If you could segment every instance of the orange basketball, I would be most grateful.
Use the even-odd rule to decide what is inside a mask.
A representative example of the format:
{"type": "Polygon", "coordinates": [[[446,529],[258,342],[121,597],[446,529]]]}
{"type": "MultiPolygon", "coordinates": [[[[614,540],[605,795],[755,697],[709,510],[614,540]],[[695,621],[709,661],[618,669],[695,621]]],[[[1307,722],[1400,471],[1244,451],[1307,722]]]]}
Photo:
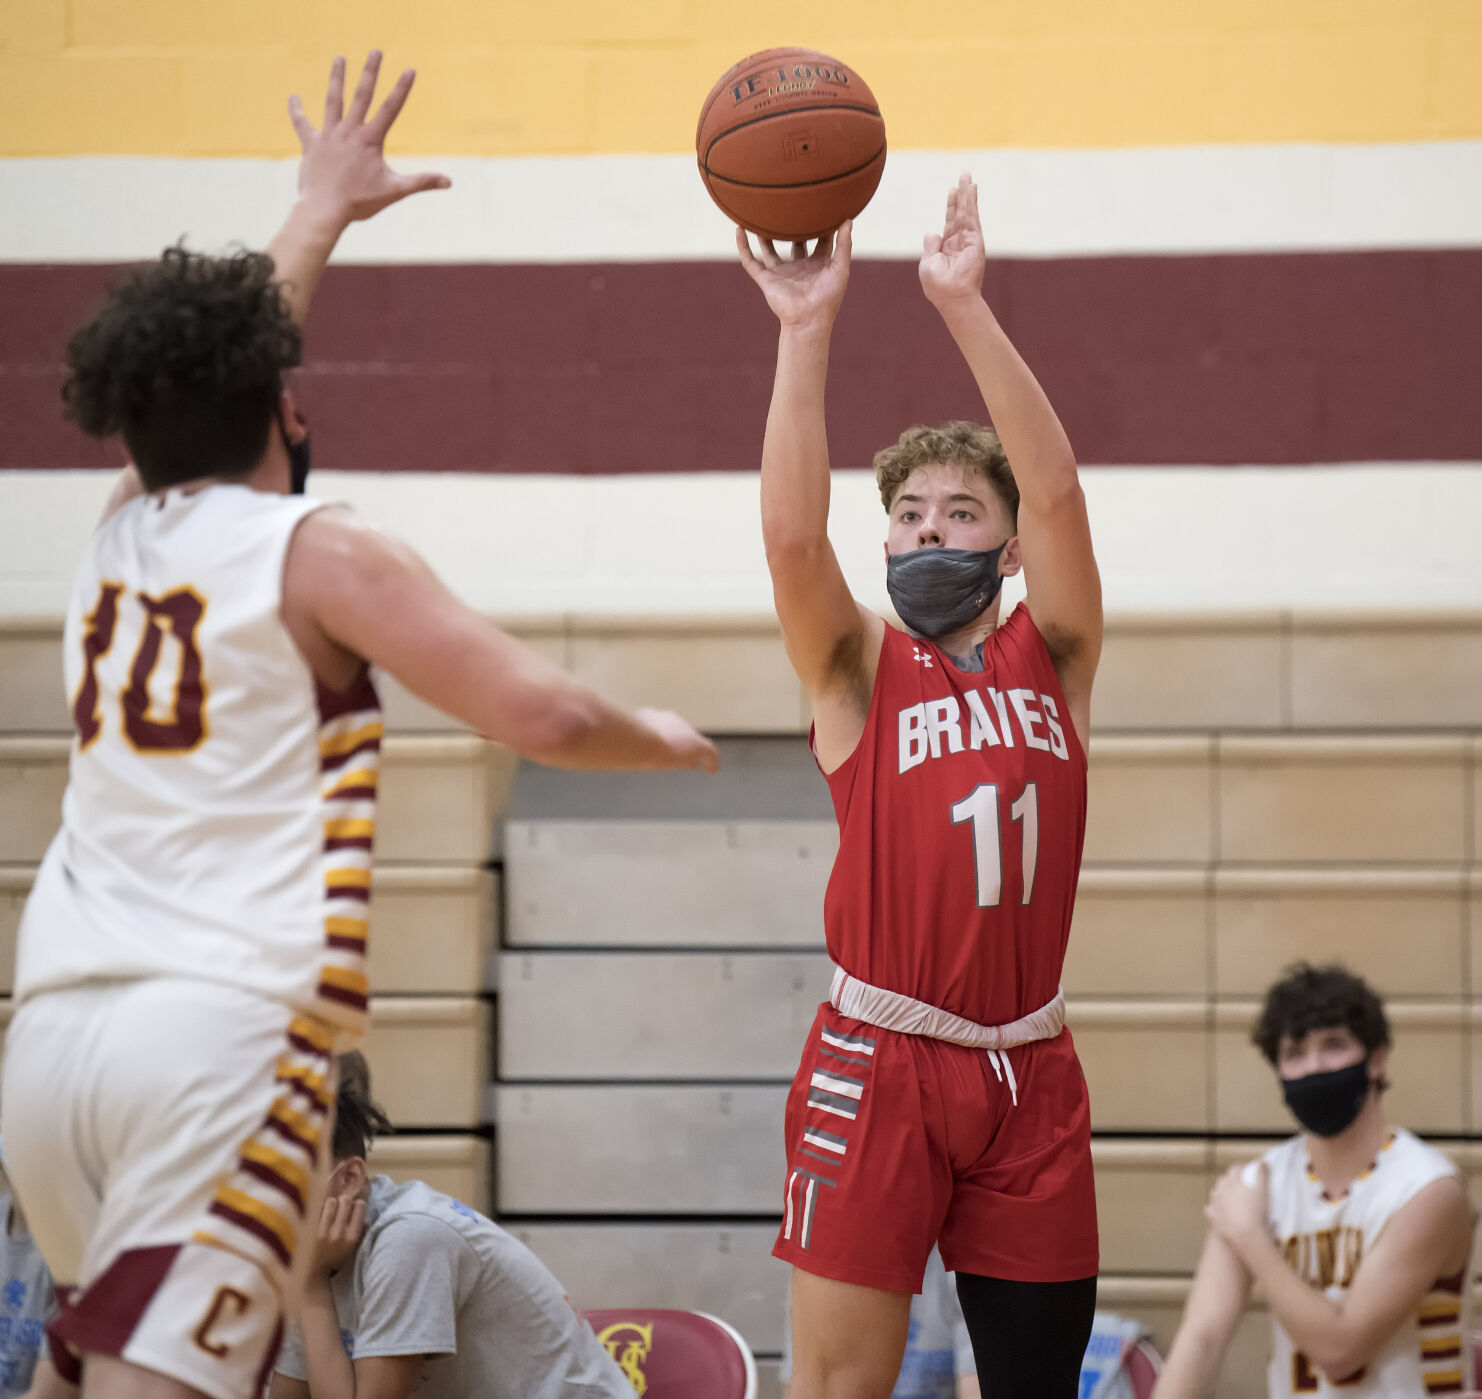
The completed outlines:
{"type": "Polygon", "coordinates": [[[872,92],[856,73],[838,60],[805,48],[776,48],[752,55],[728,70],[714,86],[702,107],[695,138],[701,177],[717,206],[744,228],[767,237],[796,240],[818,237],[858,214],[875,193],[886,161],[885,126],[872,92]]]}

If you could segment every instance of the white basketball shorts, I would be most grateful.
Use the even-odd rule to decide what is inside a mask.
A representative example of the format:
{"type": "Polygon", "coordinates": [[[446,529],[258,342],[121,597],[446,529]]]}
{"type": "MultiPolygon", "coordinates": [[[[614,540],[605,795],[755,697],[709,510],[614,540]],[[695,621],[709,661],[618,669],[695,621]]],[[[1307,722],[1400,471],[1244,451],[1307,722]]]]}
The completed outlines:
{"type": "Polygon", "coordinates": [[[216,1399],[256,1399],[277,1355],[284,1303],[296,1282],[295,1257],[304,1263],[331,1124],[334,1086],[333,1031],[283,1005],[220,984],[182,979],[148,979],[43,993],[24,1002],[7,1033],[0,1113],[8,1170],[38,1244],[58,1286],[59,1314],[50,1331],[53,1357],[63,1374],[74,1378],[88,1353],[111,1355],[176,1379],[216,1399]]]}

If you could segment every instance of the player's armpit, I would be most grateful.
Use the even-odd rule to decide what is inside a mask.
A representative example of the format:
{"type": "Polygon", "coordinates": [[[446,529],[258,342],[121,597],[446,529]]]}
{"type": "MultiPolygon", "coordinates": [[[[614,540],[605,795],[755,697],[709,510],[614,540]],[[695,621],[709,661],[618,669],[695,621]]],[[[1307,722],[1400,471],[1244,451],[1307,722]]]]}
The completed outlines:
{"type": "Polygon", "coordinates": [[[355,1383],[355,1399],[407,1399],[419,1381],[425,1360],[420,1354],[399,1356],[377,1356],[358,1358],[354,1361],[355,1383]]]}
{"type": "Polygon", "coordinates": [[[1413,1314],[1439,1279],[1458,1272],[1467,1262],[1462,1247],[1471,1240],[1473,1218],[1465,1189],[1458,1177],[1448,1177],[1429,1184],[1388,1221],[1371,1250],[1366,1251],[1340,1308],[1341,1322],[1327,1346],[1306,1344],[1292,1334],[1314,1365],[1334,1381],[1344,1379],[1369,1363],[1408,1315],[1413,1314]]]}
{"type": "Polygon", "coordinates": [[[1208,1232],[1177,1333],[1164,1368],[1155,1387],[1152,1399],[1205,1399],[1212,1395],[1226,1351],[1248,1303],[1251,1285],[1250,1273],[1231,1247],[1215,1231],[1208,1232]]]}
{"type": "Polygon", "coordinates": [[[809,697],[848,695],[859,702],[861,718],[867,712],[884,632],[884,622],[852,597],[827,537],[768,550],[768,563],[773,583],[774,601],[790,662],[809,697]]]}

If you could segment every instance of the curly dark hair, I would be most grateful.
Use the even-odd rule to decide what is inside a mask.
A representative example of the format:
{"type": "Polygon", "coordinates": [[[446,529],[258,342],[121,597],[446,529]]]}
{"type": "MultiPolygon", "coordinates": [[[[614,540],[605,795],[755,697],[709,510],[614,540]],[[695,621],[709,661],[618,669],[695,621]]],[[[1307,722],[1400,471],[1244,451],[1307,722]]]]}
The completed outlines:
{"type": "Polygon", "coordinates": [[[1365,981],[1337,963],[1317,968],[1303,961],[1288,966],[1281,980],[1271,987],[1250,1038],[1271,1065],[1276,1066],[1282,1038],[1299,1039],[1313,1030],[1340,1027],[1347,1028],[1368,1053],[1391,1044],[1390,1029],[1381,1000],[1365,981]]]}
{"type": "Polygon", "coordinates": [[[335,1161],[341,1161],[353,1157],[365,1157],[372,1141],[377,1137],[393,1131],[392,1124],[382,1108],[371,1099],[369,1068],[363,1054],[358,1051],[351,1051],[338,1056],[339,1084],[336,1100],[336,1118],[332,1142],[332,1151],[335,1161]]]}
{"type": "Polygon", "coordinates": [[[72,336],[65,355],[69,373],[62,390],[66,415],[93,437],[121,433],[147,489],[154,490],[206,476],[241,476],[250,471],[264,454],[286,371],[301,362],[301,336],[274,276],[274,261],[264,253],[241,251],[219,258],[191,252],[178,244],[113,286],[98,316],[72,336]]]}

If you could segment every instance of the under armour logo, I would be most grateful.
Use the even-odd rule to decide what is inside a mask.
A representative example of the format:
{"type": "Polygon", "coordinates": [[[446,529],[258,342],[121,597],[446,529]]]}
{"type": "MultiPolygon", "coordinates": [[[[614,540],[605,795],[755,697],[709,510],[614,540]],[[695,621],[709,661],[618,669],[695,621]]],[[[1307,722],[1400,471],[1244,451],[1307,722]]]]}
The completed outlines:
{"type": "Polygon", "coordinates": [[[918,646],[914,648],[914,656],[915,660],[921,663],[927,668],[932,668],[933,662],[931,654],[923,652],[918,646]]]}

